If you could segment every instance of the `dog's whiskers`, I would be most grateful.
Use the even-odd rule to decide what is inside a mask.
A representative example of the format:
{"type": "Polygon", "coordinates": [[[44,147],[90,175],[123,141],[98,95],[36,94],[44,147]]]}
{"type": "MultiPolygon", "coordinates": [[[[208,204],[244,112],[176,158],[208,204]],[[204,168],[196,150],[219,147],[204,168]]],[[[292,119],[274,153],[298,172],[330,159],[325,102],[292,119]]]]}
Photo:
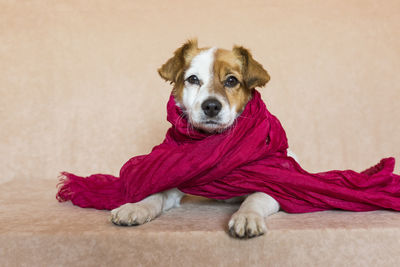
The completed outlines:
{"type": "Polygon", "coordinates": [[[251,117],[243,116],[241,113],[238,117],[246,119],[251,119],[251,117]]]}

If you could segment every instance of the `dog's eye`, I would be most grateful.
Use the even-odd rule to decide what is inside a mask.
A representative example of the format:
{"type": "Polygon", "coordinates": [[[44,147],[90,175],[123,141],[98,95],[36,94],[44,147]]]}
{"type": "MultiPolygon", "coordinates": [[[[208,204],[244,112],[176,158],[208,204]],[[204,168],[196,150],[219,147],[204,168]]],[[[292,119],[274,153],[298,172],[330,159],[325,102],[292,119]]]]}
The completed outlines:
{"type": "Polygon", "coordinates": [[[188,77],[187,80],[190,84],[193,84],[200,85],[200,82],[197,76],[196,75],[192,75],[188,77]]]}
{"type": "Polygon", "coordinates": [[[225,87],[231,87],[231,88],[236,86],[239,82],[237,78],[233,76],[229,76],[226,80],[224,84],[225,87]]]}

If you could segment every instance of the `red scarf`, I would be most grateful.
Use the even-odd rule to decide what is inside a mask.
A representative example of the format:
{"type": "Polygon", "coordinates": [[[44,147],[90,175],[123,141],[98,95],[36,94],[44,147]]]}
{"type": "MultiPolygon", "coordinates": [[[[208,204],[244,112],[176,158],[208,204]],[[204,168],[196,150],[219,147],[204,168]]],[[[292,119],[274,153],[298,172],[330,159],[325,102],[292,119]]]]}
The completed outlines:
{"type": "Polygon", "coordinates": [[[219,134],[207,134],[196,131],[189,125],[180,108],[175,105],[172,95],[167,105],[168,121],[173,125],[168,131],[163,143],[153,148],[150,154],[131,158],[121,169],[119,178],[110,175],[96,174],[85,178],[64,172],[57,198],[60,202],[71,200],[73,204],[87,208],[106,209],[110,210],[129,202],[137,202],[152,194],[173,188],[178,188],[185,193],[217,199],[224,199],[256,192],[264,192],[276,199],[284,211],[296,213],[335,209],[355,211],[366,211],[380,209],[400,210],[400,176],[393,174],[395,159],[391,158],[384,159],[377,165],[360,173],[351,170],[326,172],[313,174],[307,172],[292,158],[287,156],[288,143],[285,132],[277,118],[268,111],[258,92],[254,91],[253,97],[232,127],[219,134]]]}

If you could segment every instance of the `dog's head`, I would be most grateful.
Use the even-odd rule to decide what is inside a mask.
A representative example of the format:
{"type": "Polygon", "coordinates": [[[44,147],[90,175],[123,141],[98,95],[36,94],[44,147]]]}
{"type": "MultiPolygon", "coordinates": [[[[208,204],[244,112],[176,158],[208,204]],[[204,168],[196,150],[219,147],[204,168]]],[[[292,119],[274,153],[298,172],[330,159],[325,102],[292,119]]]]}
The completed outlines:
{"type": "Polygon", "coordinates": [[[198,48],[197,40],[190,40],[174,52],[174,56],[167,61],[158,71],[161,77],[174,84],[173,94],[177,105],[183,110],[186,115],[188,120],[195,128],[208,132],[220,132],[231,126],[236,118],[240,115],[247,103],[250,99],[254,88],[263,86],[268,82],[270,78],[267,72],[260,63],[254,60],[252,56],[248,50],[239,46],[234,46],[232,50],[219,49],[215,48],[198,48]]]}

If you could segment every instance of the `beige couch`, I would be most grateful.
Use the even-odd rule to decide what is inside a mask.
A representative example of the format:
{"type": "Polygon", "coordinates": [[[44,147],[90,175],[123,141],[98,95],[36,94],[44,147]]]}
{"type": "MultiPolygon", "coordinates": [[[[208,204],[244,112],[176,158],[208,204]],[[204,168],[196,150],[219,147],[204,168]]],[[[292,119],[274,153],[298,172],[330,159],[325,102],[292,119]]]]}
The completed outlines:
{"type": "Polygon", "coordinates": [[[291,149],[297,153],[304,168],[310,171],[345,169],[361,170],[388,156],[400,157],[400,5],[398,1],[308,1],[304,0],[282,1],[167,1],[12,1],[0,0],[0,266],[139,266],[143,265],[206,266],[286,266],[335,265],[360,266],[397,265],[400,261],[400,213],[385,211],[358,213],[334,211],[305,214],[278,213],[267,220],[269,234],[252,240],[234,240],[226,234],[227,221],[237,206],[191,197],[185,199],[182,207],[168,212],[150,224],[133,228],[116,227],[108,221],[109,212],[78,208],[68,203],[59,204],[55,198],[58,171],[66,170],[82,175],[101,172],[117,175],[122,164],[132,156],[148,153],[153,146],[161,142],[167,128],[165,106],[171,87],[159,78],[156,70],[186,38],[198,37],[200,45],[230,48],[234,44],[246,45],[271,74],[272,79],[261,92],[270,110],[279,117],[287,132],[291,149]]]}

